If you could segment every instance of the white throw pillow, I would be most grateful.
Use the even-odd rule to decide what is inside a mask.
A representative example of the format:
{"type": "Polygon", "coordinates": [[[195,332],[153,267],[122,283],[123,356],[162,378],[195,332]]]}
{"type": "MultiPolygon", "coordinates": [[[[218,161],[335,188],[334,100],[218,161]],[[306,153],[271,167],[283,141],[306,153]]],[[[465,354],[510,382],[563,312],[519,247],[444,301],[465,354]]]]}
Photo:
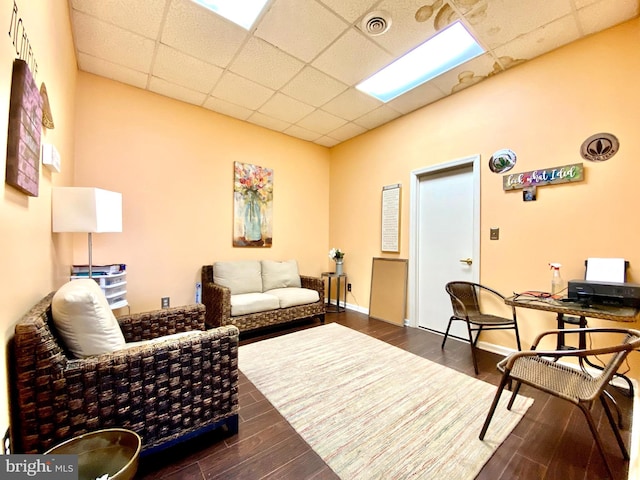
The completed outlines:
{"type": "Polygon", "coordinates": [[[124,347],[126,343],[119,325],[100,287],[94,280],[88,279],[69,281],[55,293],[52,302],[52,315],[54,324],[68,349],[78,358],[84,358],[90,356],[113,352],[124,347]]]}
{"type": "Polygon", "coordinates": [[[265,292],[273,289],[291,287],[301,287],[301,282],[298,269],[297,260],[292,260],[280,262],[269,260],[262,260],[262,285],[265,292]]]}
{"type": "Polygon", "coordinates": [[[248,293],[258,293],[262,292],[262,282],[260,261],[228,261],[226,262],[216,262],[213,266],[214,283],[229,288],[232,295],[248,293]]]}

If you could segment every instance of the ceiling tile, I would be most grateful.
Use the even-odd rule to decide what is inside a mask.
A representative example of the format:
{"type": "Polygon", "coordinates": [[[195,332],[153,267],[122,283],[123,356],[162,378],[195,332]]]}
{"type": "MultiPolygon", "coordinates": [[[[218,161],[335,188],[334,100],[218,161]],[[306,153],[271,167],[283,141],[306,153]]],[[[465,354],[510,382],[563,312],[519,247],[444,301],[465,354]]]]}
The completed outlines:
{"type": "Polygon", "coordinates": [[[369,77],[385,66],[392,62],[393,58],[390,54],[386,52],[356,29],[352,28],[341,37],[319,56],[311,65],[350,85],[357,83],[369,77]]]}
{"type": "Polygon", "coordinates": [[[76,45],[79,52],[101,58],[109,62],[131,68],[140,71],[148,71],[151,63],[155,45],[153,41],[106,23],[83,13],[73,12],[73,19],[76,45]]]}
{"type": "Polygon", "coordinates": [[[461,65],[433,79],[431,83],[440,90],[448,94],[456,92],[469,87],[485,79],[494,72],[494,68],[497,68],[499,73],[502,69],[499,65],[494,67],[495,59],[491,54],[485,54],[461,65]]]}
{"type": "Polygon", "coordinates": [[[223,73],[223,69],[207,63],[166,46],[160,45],[158,49],[152,71],[154,76],[199,92],[209,93],[223,73]]]}
{"type": "Polygon", "coordinates": [[[342,126],[331,132],[330,132],[329,136],[337,139],[341,141],[344,141],[361,134],[366,132],[368,130],[363,127],[350,122],[342,126]]]}
{"type": "Polygon", "coordinates": [[[292,125],[292,126],[284,130],[283,133],[292,136],[305,140],[310,141],[314,141],[322,136],[322,135],[316,132],[311,131],[304,128],[296,125],[292,125]]]}
{"type": "Polygon", "coordinates": [[[340,140],[335,139],[328,136],[323,136],[318,139],[317,139],[313,142],[322,146],[329,147],[329,148],[341,143],[340,140]]]}
{"type": "Polygon", "coordinates": [[[111,63],[106,61],[86,54],[81,53],[77,55],[78,66],[81,70],[143,89],[147,87],[148,75],[132,69],[111,63]]]}
{"type": "Polygon", "coordinates": [[[322,109],[347,120],[354,120],[373,110],[383,103],[378,100],[373,98],[353,88],[351,88],[324,105],[322,109]]]}
{"type": "Polygon", "coordinates": [[[578,9],[591,5],[599,2],[603,0],[574,0],[575,6],[578,9]]]}
{"type": "Polygon", "coordinates": [[[245,78],[239,76],[230,72],[226,72],[222,77],[214,89],[212,95],[252,110],[256,110],[268,100],[273,95],[274,91],[245,78]]]}
{"type": "Polygon", "coordinates": [[[409,113],[428,104],[436,101],[446,96],[444,92],[439,89],[429,81],[419,86],[392,100],[385,105],[404,114],[409,113]]]}
{"type": "Polygon", "coordinates": [[[222,114],[242,120],[245,120],[254,112],[246,108],[226,101],[221,99],[209,96],[206,100],[203,105],[206,108],[222,114]]]}
{"type": "Polygon", "coordinates": [[[272,116],[275,118],[292,123],[295,123],[313,111],[314,107],[280,93],[277,93],[267,101],[259,110],[263,114],[272,116]]]}
{"type": "Polygon", "coordinates": [[[152,77],[149,83],[149,90],[168,97],[180,100],[184,102],[196,105],[202,105],[206,97],[203,93],[194,91],[181,86],[170,83],[162,79],[156,77],[152,77]]]}
{"type": "Polygon", "coordinates": [[[83,12],[129,31],[154,39],[158,36],[166,5],[166,0],[157,0],[153,2],[139,2],[127,0],[71,0],[71,7],[76,10],[83,12]]]}
{"type": "Polygon", "coordinates": [[[319,0],[324,4],[347,21],[351,23],[373,10],[378,10],[371,7],[379,0],[352,0],[348,1],[342,0],[319,0]]]}
{"type": "MultiPolygon", "coordinates": [[[[403,55],[435,34],[437,31],[434,25],[439,9],[431,8],[433,14],[421,22],[417,21],[415,16],[417,11],[424,6],[428,7],[432,4],[437,5],[438,1],[412,0],[385,0],[379,4],[376,8],[384,11],[390,12],[391,20],[391,26],[387,32],[378,36],[371,37],[373,41],[392,53],[397,56],[403,55]]],[[[446,2],[440,9],[451,8],[446,2]]]]}
{"type": "Polygon", "coordinates": [[[281,132],[291,126],[291,122],[286,122],[263,114],[259,112],[254,112],[248,119],[249,122],[277,131],[281,132]]]}
{"type": "Polygon", "coordinates": [[[249,34],[243,29],[195,3],[190,0],[172,0],[167,16],[161,39],[163,43],[202,60],[222,67],[226,67],[249,34]]]}
{"type": "Polygon", "coordinates": [[[368,129],[372,129],[389,122],[390,121],[401,116],[401,113],[385,105],[382,105],[376,109],[360,117],[353,122],[368,129]]]}
{"type": "Polygon", "coordinates": [[[578,15],[583,28],[584,34],[588,35],[630,19],[636,17],[639,12],[639,4],[638,0],[602,0],[578,11],[578,15]]]}
{"type": "Polygon", "coordinates": [[[494,50],[495,55],[500,59],[500,63],[508,69],[507,65],[524,60],[529,60],[579,38],[580,34],[574,15],[569,15],[519,37],[514,40],[509,42],[494,50]]]}
{"type": "Polygon", "coordinates": [[[316,110],[298,122],[297,125],[318,133],[325,134],[345,124],[348,121],[321,110],[316,110]]]}
{"type": "Polygon", "coordinates": [[[493,49],[511,41],[519,36],[537,29],[557,19],[572,13],[570,0],[555,0],[542,3],[538,0],[519,0],[515,2],[511,0],[482,0],[471,14],[466,15],[465,18],[472,18],[471,22],[474,30],[487,48],[493,49]]]}
{"type": "Polygon", "coordinates": [[[310,62],[345,30],[350,26],[325,7],[314,0],[308,0],[304,2],[297,0],[274,0],[273,5],[258,24],[255,35],[283,50],[306,62],[310,62]]]}
{"type": "Polygon", "coordinates": [[[250,39],[240,52],[229,68],[232,71],[242,76],[246,77],[272,89],[279,89],[300,71],[305,66],[302,62],[270,44],[260,39],[254,38],[250,39]]]}
{"type": "Polygon", "coordinates": [[[292,97],[317,107],[321,106],[348,88],[346,85],[312,67],[307,66],[282,89],[282,92],[292,97]]]}

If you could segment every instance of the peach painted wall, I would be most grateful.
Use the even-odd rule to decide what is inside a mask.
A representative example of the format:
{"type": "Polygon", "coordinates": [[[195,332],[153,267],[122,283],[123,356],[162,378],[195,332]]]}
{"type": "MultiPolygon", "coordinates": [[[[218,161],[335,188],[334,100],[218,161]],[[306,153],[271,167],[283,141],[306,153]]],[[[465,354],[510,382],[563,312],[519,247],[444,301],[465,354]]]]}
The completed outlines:
{"type": "MultiPolygon", "coordinates": [[[[76,163],[75,180],[77,186],[93,186],[123,193],[123,233],[94,234],[94,263],[127,263],[128,299],[133,312],[159,308],[161,297],[170,296],[172,306],[194,302],[195,283],[199,281],[201,266],[218,260],[251,259],[297,260],[302,274],[318,276],[326,268],[329,224],[329,149],[200,108],[86,73],[79,72],[77,86],[76,163]],[[232,243],[234,161],[257,164],[274,170],[273,244],[271,248],[233,248],[232,243]]],[[[85,263],[87,254],[86,239],[77,239],[74,245],[74,261],[85,263]]]]}
{"type": "MultiPolygon", "coordinates": [[[[409,258],[409,207],[411,170],[481,153],[481,281],[505,293],[533,289],[550,290],[549,262],[560,262],[565,280],[583,277],[586,257],[623,257],[630,261],[629,281],[640,283],[640,220],[635,193],[640,177],[640,143],[637,136],[640,123],[640,92],[636,83],[640,73],[640,59],[636,46],[640,37],[640,20],[633,20],[528,62],[332,149],[330,186],[331,218],[330,244],[346,250],[345,267],[354,290],[348,301],[368,308],[372,256],[393,256],[380,253],[381,186],[402,183],[401,252],[394,257],[409,258]],[[538,187],[538,201],[523,203],[521,192],[503,192],[502,175],[492,174],[487,165],[493,151],[507,147],[517,152],[518,160],[514,173],[561,165],[584,162],[586,179],[581,183],[538,187]],[[619,153],[608,162],[594,163],[582,159],[579,150],[584,139],[598,132],[615,133],[621,144],[619,153]],[[489,228],[500,227],[500,241],[489,241],[489,228]]],[[[555,327],[554,315],[522,310],[518,312],[525,346],[539,331],[555,327]]],[[[513,348],[512,333],[489,332],[482,340],[513,348]]],[[[640,355],[633,353],[633,375],[640,379],[640,355]]],[[[611,326],[610,322],[593,320],[589,324],[611,326]]]]}
{"type": "MultiPolygon", "coordinates": [[[[38,198],[28,196],[0,181],[0,251],[2,270],[0,277],[0,331],[2,336],[0,359],[0,436],[8,426],[8,412],[6,366],[7,343],[13,335],[15,323],[32,305],[63,282],[71,256],[71,238],[67,235],[51,234],[51,185],[69,185],[73,177],[73,141],[76,64],[69,24],[67,2],[16,0],[18,15],[25,29],[18,33],[26,32],[38,66],[35,84],[46,83],[56,129],[42,131],[42,142],[54,144],[62,157],[62,173],[52,173],[41,166],[38,198]]],[[[13,59],[17,56],[11,37],[7,36],[14,4],[13,0],[0,0],[0,24],[4,28],[0,43],[0,132],[6,132],[7,128],[13,59]]],[[[6,159],[6,134],[0,148],[0,170],[4,179],[6,159]]]]}

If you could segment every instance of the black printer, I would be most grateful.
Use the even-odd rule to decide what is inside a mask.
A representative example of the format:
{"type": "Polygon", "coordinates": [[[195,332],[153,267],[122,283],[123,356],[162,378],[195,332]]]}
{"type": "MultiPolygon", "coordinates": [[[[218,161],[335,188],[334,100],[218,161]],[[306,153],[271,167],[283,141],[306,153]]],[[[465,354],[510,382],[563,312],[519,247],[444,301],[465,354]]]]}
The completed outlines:
{"type": "Polygon", "coordinates": [[[568,298],[573,301],[591,304],[622,306],[640,308],[640,285],[631,283],[604,282],[584,280],[573,280],[568,282],[568,298]]]}

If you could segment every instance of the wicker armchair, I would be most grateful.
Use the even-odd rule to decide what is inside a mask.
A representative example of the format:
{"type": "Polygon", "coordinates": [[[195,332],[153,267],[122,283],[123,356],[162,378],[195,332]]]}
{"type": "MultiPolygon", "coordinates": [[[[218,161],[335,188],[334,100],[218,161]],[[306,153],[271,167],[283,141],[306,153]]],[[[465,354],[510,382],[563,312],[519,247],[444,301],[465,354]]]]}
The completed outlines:
{"type": "Polygon", "coordinates": [[[318,317],[323,324],[326,310],[324,298],[324,279],[300,275],[301,287],[319,291],[319,300],[314,303],[237,316],[231,316],[231,293],[229,289],[214,283],[213,265],[203,265],[201,272],[202,286],[202,301],[206,307],[206,323],[209,328],[224,325],[235,325],[240,331],[244,332],[302,319],[318,317]]]}
{"type": "MultiPolygon", "coordinates": [[[[98,429],[121,426],[134,431],[143,438],[142,454],[162,449],[181,440],[224,425],[232,434],[238,430],[238,330],[231,326],[191,334],[82,359],[71,358],[58,337],[51,319],[52,292],[34,306],[16,325],[11,358],[11,453],[40,453],[71,437],[98,429]]],[[[203,305],[192,305],[118,317],[126,342],[152,339],[179,332],[205,329],[203,305]]]]}
{"type": "Polygon", "coordinates": [[[531,350],[513,353],[496,365],[503,374],[502,378],[479,437],[483,440],[504,388],[513,381],[517,382],[507,407],[510,410],[522,384],[525,384],[577,405],[583,413],[602,457],[610,477],[614,478],[611,467],[604,450],[602,441],[591,413],[593,405],[596,400],[600,401],[616,439],[625,460],[629,460],[629,455],[607,402],[605,389],[629,353],[640,348],[640,331],[629,329],[603,328],[589,328],[583,329],[554,330],[542,333],[534,341],[531,350]],[[579,335],[589,333],[592,337],[606,335],[616,334],[623,339],[618,343],[607,347],[588,349],[543,351],[536,349],[541,339],[550,335],[570,334],[579,335]],[[588,357],[596,355],[608,355],[608,360],[602,369],[591,372],[570,367],[557,362],[561,357],[573,357],[579,359],[581,368],[588,357]]]}

